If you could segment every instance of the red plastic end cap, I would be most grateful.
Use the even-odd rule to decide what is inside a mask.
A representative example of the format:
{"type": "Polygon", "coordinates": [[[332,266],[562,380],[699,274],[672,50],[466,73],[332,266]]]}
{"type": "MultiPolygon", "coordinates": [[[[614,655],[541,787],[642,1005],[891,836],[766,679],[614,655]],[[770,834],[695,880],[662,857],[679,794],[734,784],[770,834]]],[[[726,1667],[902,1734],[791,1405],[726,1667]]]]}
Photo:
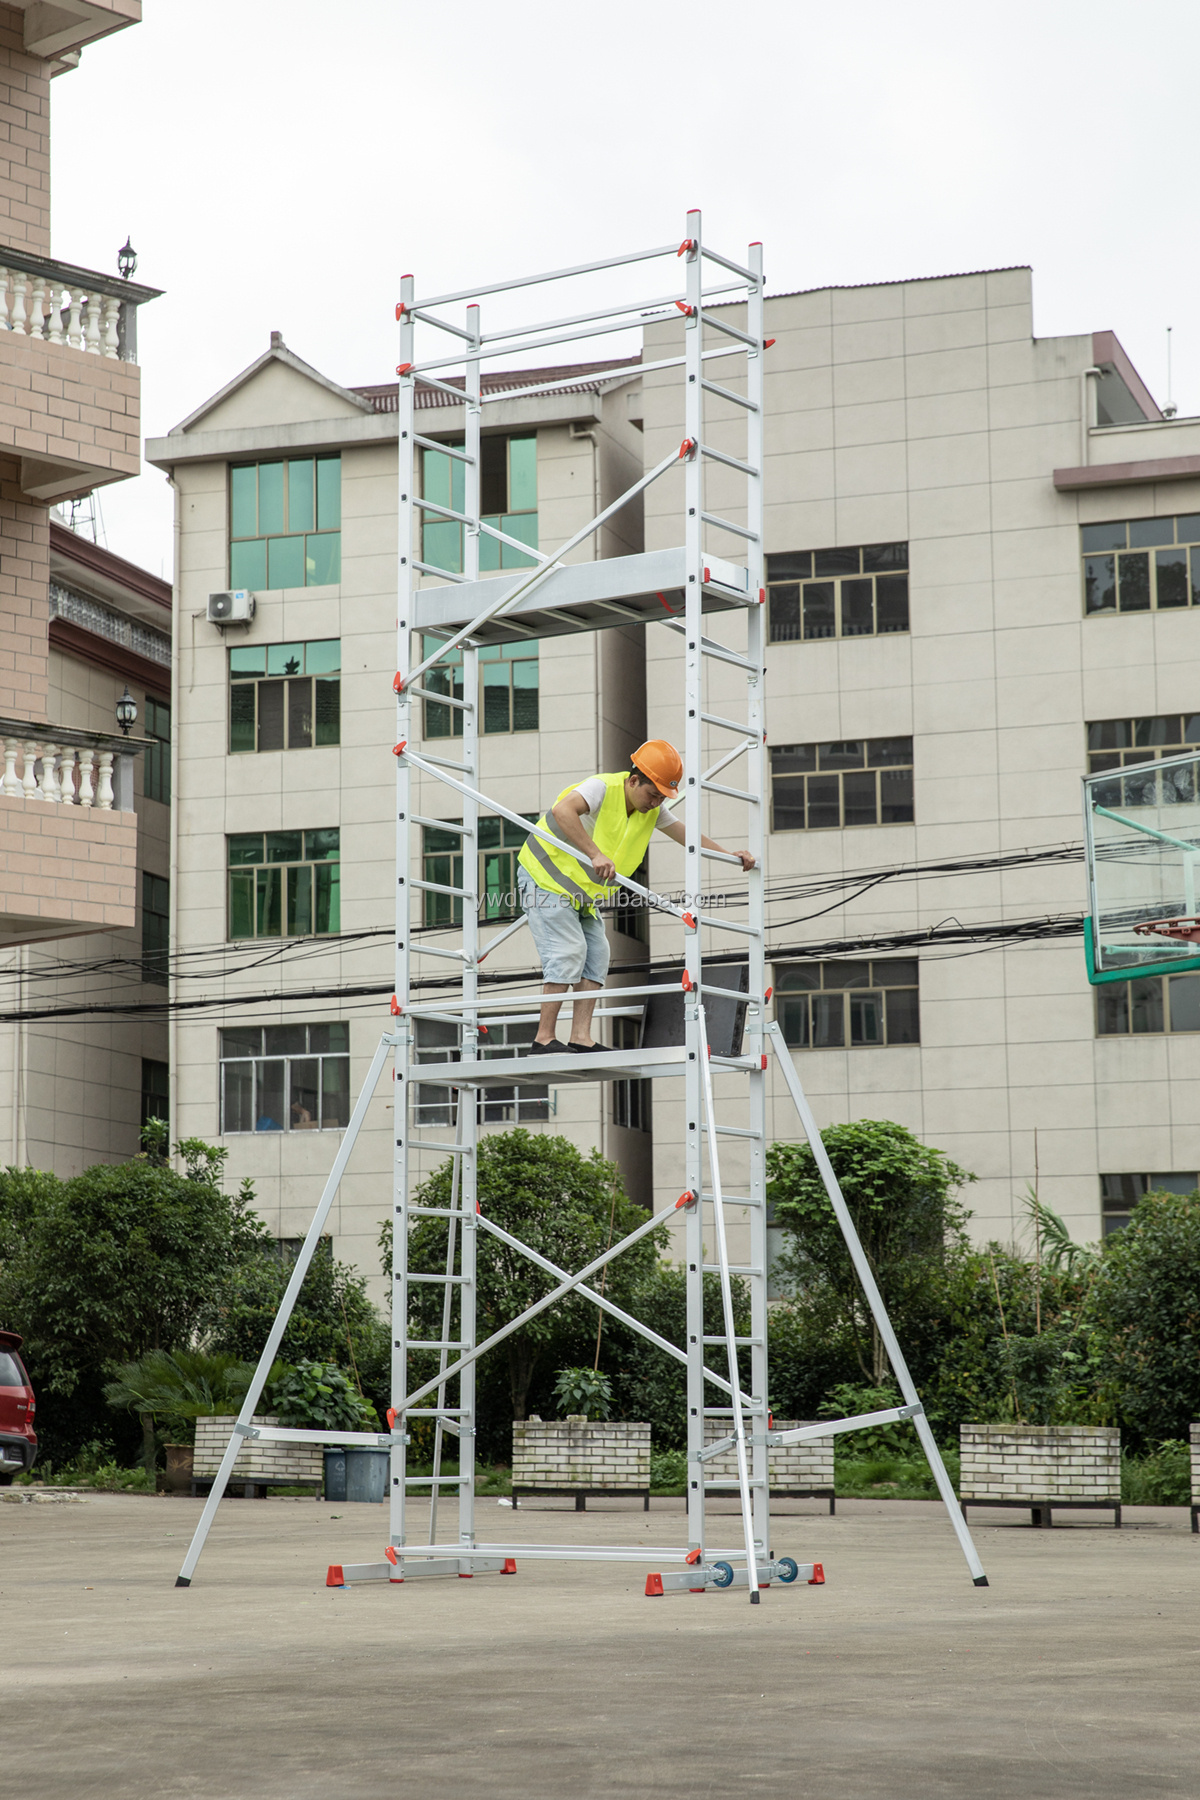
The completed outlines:
{"type": "Polygon", "coordinates": [[[397,365],[396,372],[398,376],[402,376],[406,374],[414,367],[410,361],[400,365],[397,365]]]}
{"type": "Polygon", "coordinates": [[[768,1060],[766,1054],[762,1054],[760,1059],[761,1069],[765,1071],[768,1065],[768,1060]]]}
{"type": "Polygon", "coordinates": [[[476,1029],[480,1035],[489,1035],[489,1028],[485,1025],[479,1024],[476,1029]]]}
{"type": "Polygon", "coordinates": [[[405,677],[402,672],[397,672],[394,678],[393,685],[393,689],[396,694],[402,693],[405,685],[405,677]]]}
{"type": "Polygon", "coordinates": [[[697,1547],[686,1554],[685,1561],[686,1563],[693,1566],[699,1562],[702,1554],[701,1550],[697,1547]]]}
{"type": "Polygon", "coordinates": [[[759,603],[764,605],[766,596],[764,587],[760,587],[759,592],[759,603]]]}
{"type": "Polygon", "coordinates": [[[458,1579],[473,1579],[473,1572],[464,1572],[460,1570],[458,1573],[458,1579]]]}
{"type": "Polygon", "coordinates": [[[387,1560],[395,1567],[398,1561],[396,1549],[391,1545],[387,1545],[385,1549],[384,1553],[387,1560]]]}
{"type": "Polygon", "coordinates": [[[402,1013],[402,1008],[397,998],[394,994],[391,999],[390,1008],[390,1012],[392,1016],[400,1016],[402,1013]]]}
{"type": "Polygon", "coordinates": [[[661,1573],[647,1574],[645,1592],[646,1597],[663,1596],[664,1592],[663,1582],[661,1573]]]}
{"type": "Polygon", "coordinates": [[[515,1575],[517,1572],[517,1565],[515,1559],[509,1558],[504,1560],[503,1564],[499,1572],[503,1575],[515,1575]]]}
{"type": "Polygon", "coordinates": [[[825,1579],[823,1565],[819,1562],[813,1563],[813,1574],[807,1585],[825,1585],[825,1579]]]}
{"type": "Polygon", "coordinates": [[[768,1002],[771,998],[773,993],[773,986],[768,986],[765,991],[764,999],[768,1002]]]}
{"type": "Polygon", "coordinates": [[[705,565],[703,572],[703,580],[706,585],[711,581],[710,569],[705,565]]]}
{"type": "Polygon", "coordinates": [[[772,337],[764,339],[764,349],[772,347],[776,343],[776,339],[772,337]]]}
{"type": "Polygon", "coordinates": [[[402,740],[393,747],[393,754],[398,757],[402,755],[405,751],[407,746],[407,740],[402,740]]]}
{"type": "Polygon", "coordinates": [[[332,1588],[346,1587],[342,1565],[333,1564],[328,1567],[326,1582],[326,1586],[332,1588]]]}

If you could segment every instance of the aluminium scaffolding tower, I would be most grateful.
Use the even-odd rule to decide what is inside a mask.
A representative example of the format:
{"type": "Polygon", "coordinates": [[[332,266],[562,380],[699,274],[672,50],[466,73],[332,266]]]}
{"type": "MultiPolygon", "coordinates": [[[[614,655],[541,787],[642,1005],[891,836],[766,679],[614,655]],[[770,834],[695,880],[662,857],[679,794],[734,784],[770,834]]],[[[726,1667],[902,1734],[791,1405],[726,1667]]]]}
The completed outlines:
{"type": "MultiPolygon", "coordinates": [[[[390,1450],[390,1532],[381,1562],[331,1568],[330,1583],[512,1571],[515,1558],[622,1560],[669,1567],[648,1577],[647,1592],[742,1588],[822,1578],[820,1566],[773,1555],[769,1527],[769,1449],[890,1420],[912,1419],[976,1585],[987,1581],[778,1025],[769,1019],[764,904],[766,833],[763,528],[764,292],[760,244],[740,263],[702,244],[700,212],[689,212],[684,242],[419,301],[405,276],[400,300],[396,806],[396,930],[393,1029],[383,1034],[177,1582],[188,1586],[241,1445],[248,1439],[365,1444],[390,1450]],[[528,831],[530,823],[481,789],[478,658],[485,646],[654,621],[678,635],[682,651],[685,862],[682,905],[621,876],[616,883],[673,920],[682,972],[684,1040],[664,1047],[525,1058],[482,1054],[487,1025],[534,1018],[542,993],[480,991],[480,964],[521,921],[482,941],[478,888],[480,806],[528,831]],[[475,1517],[475,1362],[550,1305],[577,1293],[686,1366],[687,1544],[639,1547],[479,1541],[475,1517]],[[481,381],[484,361],[619,332],[663,316],[682,319],[683,351],[641,363],[640,374],[679,369],[684,393],[682,442],[552,554],[532,549],[482,514],[480,485],[484,406],[514,391],[481,381]],[[488,1085],[682,1079],[685,1123],[679,1198],[577,1273],[562,1269],[502,1229],[478,1207],[476,1094],[488,1085]],[[255,1424],[254,1411],[388,1054],[395,1054],[392,1401],[386,1434],[300,1431],[255,1424]],[[766,1150],[768,1052],[774,1053],[904,1398],[900,1407],[778,1432],[768,1411],[766,1150]],[[618,1307],[592,1281],[612,1259],[680,1213],[685,1223],[686,1345],[674,1346],[618,1307]],[[657,261],[683,273],[682,290],[484,333],[479,300],[657,261]],[[666,473],[683,468],[683,542],[676,548],[578,563],[563,560],[666,473]],[[527,1257],[555,1283],[534,1305],[480,1342],[476,1316],[477,1248],[481,1231],[527,1257]],[[416,1023],[424,1018],[453,1025],[459,1042],[454,1141],[415,1140],[416,1023]],[[702,846],[702,809],[713,794],[742,808],[753,865],[740,918],[704,909],[702,862],[740,860],[702,846]],[[746,957],[745,1039],[727,1055],[711,1053],[708,1004],[727,993],[702,953],[713,937],[746,957]],[[450,830],[462,841],[462,886],[417,878],[420,829],[450,830]],[[421,1205],[412,1199],[410,1159],[417,1149],[448,1155],[454,1168],[448,1207],[421,1205]],[[455,758],[414,750],[414,705],[433,702],[460,715],[455,758]],[[420,435],[414,406],[419,382],[463,407],[462,444],[420,435]],[[461,948],[421,941],[414,910],[431,890],[462,905],[461,948]],[[443,1221],[447,1255],[441,1272],[409,1269],[409,1228],[430,1217],[443,1221]],[[445,455],[462,468],[460,506],[446,506],[423,494],[421,456],[445,455]],[[734,1486],[741,1504],[740,1544],[713,1545],[705,1513],[708,1495],[734,1486]],[[709,663],[744,673],[744,716],[727,718],[705,699],[709,663]],[[440,1335],[416,1337],[409,1331],[412,1289],[431,1284],[442,1292],[440,1335]],[[453,962],[455,993],[414,999],[414,956],[453,962]],[[426,520],[459,527],[462,567],[448,569],[426,556],[426,520]],[[713,1073],[735,1076],[749,1097],[748,1126],[718,1118],[713,1073]],[[409,1422],[434,1421],[433,1476],[408,1474],[409,1422]],[[733,519],[708,509],[706,475],[714,467],[742,479],[733,519]],[[460,823],[416,810],[416,775],[454,792],[460,823]],[[480,578],[480,538],[512,547],[534,567],[480,578]],[[749,1155],[745,1194],[724,1191],[720,1143],[730,1138],[749,1155]],[[745,422],[742,454],[717,446],[709,396],[745,422]],[[704,615],[740,613],[745,635],[738,648],[705,634],[704,615]],[[430,1490],[426,1541],[411,1541],[407,1518],[409,1488],[430,1490]],[[747,1261],[730,1265],[727,1208],[745,1209],[747,1261]],[[451,336],[454,347],[418,362],[415,339],[419,324],[451,336]],[[704,1275],[718,1276],[722,1329],[705,1335],[704,1275]],[[424,676],[458,652],[463,688],[424,686],[424,676]],[[735,1331],[732,1275],[750,1288],[750,1336],[735,1331]],[[457,1490],[456,1533],[438,1541],[439,1495],[457,1490]],[[437,1373],[410,1386],[411,1354],[437,1353],[437,1373]],[[732,1451],[737,1483],[708,1478],[707,1465],[732,1451]],[[742,545],[740,561],[710,553],[716,535],[742,545]],[[447,1437],[458,1441],[458,1473],[441,1469],[447,1437]],[[703,769],[707,735],[729,746],[703,769]],[[740,761],[741,786],[716,779],[740,761]],[[463,324],[445,313],[465,302],[463,324]]],[[[595,1017],[628,1017],[663,988],[606,981],[595,1017]]],[[[523,398],[577,384],[569,379],[513,380],[523,398]]]]}

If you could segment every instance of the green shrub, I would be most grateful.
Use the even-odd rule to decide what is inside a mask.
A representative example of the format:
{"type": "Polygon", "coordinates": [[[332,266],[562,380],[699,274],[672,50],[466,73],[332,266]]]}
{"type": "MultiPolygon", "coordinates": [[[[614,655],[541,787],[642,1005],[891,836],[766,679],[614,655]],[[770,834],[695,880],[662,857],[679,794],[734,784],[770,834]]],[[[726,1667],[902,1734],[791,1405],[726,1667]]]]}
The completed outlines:
{"type": "Polygon", "coordinates": [[[687,1493],[687,1454],[685,1450],[676,1449],[652,1453],[650,1461],[651,1492],[662,1495],[678,1495],[687,1493]]]}
{"type": "Polygon", "coordinates": [[[1183,1440],[1169,1439],[1161,1442],[1155,1450],[1138,1457],[1124,1450],[1121,1460],[1121,1500],[1126,1504],[1186,1506],[1191,1499],[1191,1471],[1190,1444],[1183,1440]]]}
{"type": "Polygon", "coordinates": [[[591,1419],[602,1421],[611,1417],[612,1384],[606,1375],[596,1370],[587,1368],[564,1368],[558,1376],[553,1390],[561,1418],[571,1414],[582,1414],[591,1419]]]}
{"type": "Polygon", "coordinates": [[[370,1431],[379,1429],[379,1421],[374,1406],[360,1395],[344,1372],[334,1364],[308,1360],[293,1366],[285,1366],[264,1388],[264,1404],[267,1411],[278,1416],[281,1425],[295,1429],[314,1429],[370,1431]]]}

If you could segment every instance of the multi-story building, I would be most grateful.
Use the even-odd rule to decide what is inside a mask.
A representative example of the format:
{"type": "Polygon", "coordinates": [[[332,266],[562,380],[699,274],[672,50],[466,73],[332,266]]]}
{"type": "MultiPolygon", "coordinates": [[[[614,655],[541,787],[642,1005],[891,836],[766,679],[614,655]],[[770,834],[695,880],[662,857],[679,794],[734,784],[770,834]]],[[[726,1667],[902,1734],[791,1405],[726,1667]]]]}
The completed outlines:
{"type": "MultiPolygon", "coordinates": [[[[136,770],[147,740],[119,733],[114,706],[127,682],[157,745],[167,728],[169,624],[164,585],[51,524],[52,507],[139,472],[140,376],[136,358],[136,311],[158,291],[51,258],[49,223],[50,79],[75,67],[87,43],[139,21],[141,0],[65,0],[53,6],[0,4],[0,118],[5,158],[0,190],[0,738],[0,946],[6,1019],[0,1027],[0,1058],[12,1104],[0,1110],[0,1143],[8,1142],[6,1158],[72,1173],[89,1160],[134,1153],[145,1080],[161,1088],[165,1041],[148,1026],[38,1021],[31,1013],[105,999],[116,976],[92,985],[83,965],[140,958],[144,871],[166,872],[166,813],[138,820],[146,772],[136,770]]],[[[154,768],[164,769],[164,753],[152,748],[154,768]]]]}
{"type": "MultiPolygon", "coordinates": [[[[1083,909],[1079,776],[1200,739],[1193,609],[1200,584],[1200,422],[1163,418],[1111,332],[1035,340],[1029,270],[1013,270],[780,296],[768,301],[767,437],[770,799],[769,927],[777,1016],[823,1124],[856,1117],[898,1118],[979,1178],[969,1195],[980,1236],[1012,1236],[1031,1178],[1079,1237],[1095,1237],[1148,1178],[1196,1184],[1200,1137],[1186,1104],[1200,1051],[1193,976],[1092,993],[1078,939],[1052,935],[1083,909]]],[[[179,953],[228,952],[212,1014],[176,1023],[179,1129],[222,1135],[282,1237],[302,1229],[387,1011],[394,893],[391,747],[396,515],[394,389],[344,390],[288,353],[276,335],[266,355],[149,451],[178,488],[179,953]],[[259,608],[250,626],[219,629],[203,619],[208,591],[252,588],[259,608]]],[[[531,817],[572,779],[621,764],[641,735],[681,736],[677,639],[652,624],[525,643],[483,664],[481,787],[531,817]]],[[[485,413],[484,506],[510,536],[549,552],[682,436],[678,377],[625,364],[581,366],[571,392],[521,399],[518,375],[488,377],[512,396],[485,413]]],[[[680,1185],[680,1107],[669,1082],[648,1099],[639,1085],[489,1095],[482,1119],[561,1131],[617,1157],[637,1197],[671,1199],[680,1185]]],[[[339,1252],[370,1270],[390,1172],[390,1093],[378,1096],[332,1223],[339,1252]]],[[[679,476],[667,476],[594,548],[603,556],[679,542],[679,476]]],[[[459,409],[433,390],[421,396],[425,495],[454,510],[459,409]]],[[[506,918],[515,844],[498,819],[477,882],[487,917],[506,918]]],[[[671,959],[671,926],[621,919],[610,926],[620,962],[671,959]]],[[[454,833],[425,827],[423,879],[462,887],[454,833]]],[[[423,924],[433,951],[452,944],[454,896],[425,891],[423,924]]],[[[424,748],[453,759],[454,709],[425,703],[424,748]]],[[[453,571],[459,525],[427,522],[423,560],[453,571]]],[[[431,1082],[421,1088],[417,1127],[444,1136],[446,1094],[431,1082]]],[[[712,421],[709,440],[737,454],[740,416],[732,403],[712,421]]],[[[663,890],[682,879],[672,846],[653,848],[649,876],[663,890]]],[[[529,969],[529,939],[519,932],[495,954],[499,968],[529,969]]],[[[717,795],[705,828],[736,842],[737,817],[717,795]]],[[[708,475],[711,510],[738,522],[719,467],[708,475]]],[[[659,360],[681,326],[647,324],[648,360],[659,360]]],[[[712,702],[736,716],[734,672],[713,676],[712,702]]],[[[739,541],[716,535],[711,550],[736,561],[739,541]]],[[[429,1026],[428,1056],[450,1053],[429,1026]]]]}

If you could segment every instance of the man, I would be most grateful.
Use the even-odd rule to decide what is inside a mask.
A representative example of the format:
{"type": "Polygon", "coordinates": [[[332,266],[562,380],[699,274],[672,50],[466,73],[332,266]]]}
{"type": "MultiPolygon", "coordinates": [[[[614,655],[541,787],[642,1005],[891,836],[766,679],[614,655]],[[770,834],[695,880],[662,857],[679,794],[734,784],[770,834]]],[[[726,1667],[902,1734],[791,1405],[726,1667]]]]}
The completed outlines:
{"type": "MultiPolygon", "coordinates": [[[[609,1048],[592,1040],[591,1027],[595,998],[578,998],[573,1005],[570,1041],[565,1045],[555,1037],[562,996],[570,987],[580,994],[594,993],[608,972],[609,945],[595,902],[606,897],[614,872],[629,877],[639,868],[655,828],[682,845],[686,840],[683,822],[658,817],[662,801],[677,798],[684,765],[676,749],[664,740],[649,740],[633,753],[629,772],[595,775],[563,791],[537,825],[585,853],[587,863],[531,834],[519,854],[518,892],[544,972],[544,994],[552,997],[541,1007],[539,1027],[528,1054],[595,1053],[609,1048]]],[[[745,871],[753,867],[755,859],[747,852],[736,852],[745,871]]],[[[702,847],[715,850],[724,848],[703,836],[702,847]]]]}

